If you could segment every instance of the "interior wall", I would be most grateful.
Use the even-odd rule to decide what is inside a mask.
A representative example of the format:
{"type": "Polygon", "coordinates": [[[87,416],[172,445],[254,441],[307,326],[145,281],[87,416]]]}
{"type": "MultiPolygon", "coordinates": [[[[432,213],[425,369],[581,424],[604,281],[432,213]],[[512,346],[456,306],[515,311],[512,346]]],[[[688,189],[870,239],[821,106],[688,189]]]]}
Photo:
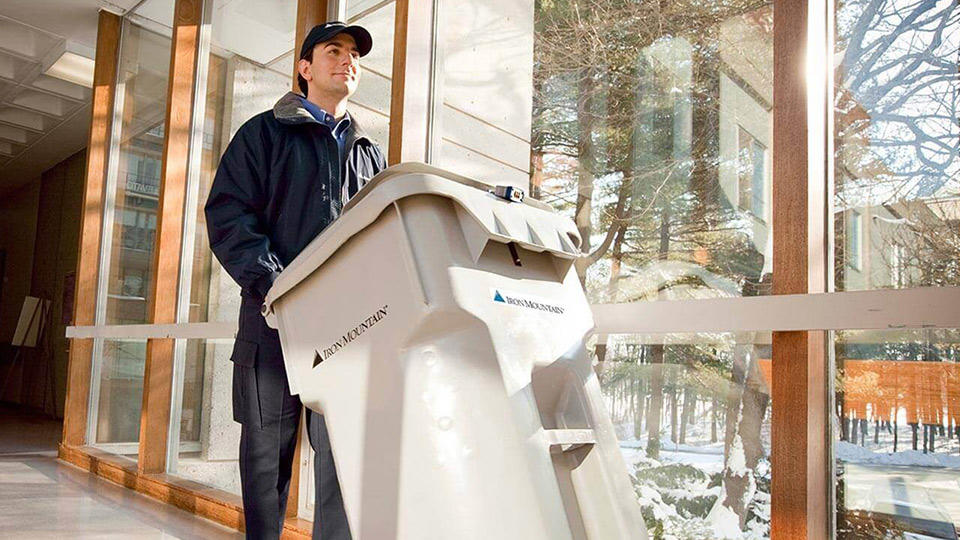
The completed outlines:
{"type": "MultiPolygon", "coordinates": [[[[16,272],[6,282],[0,304],[3,315],[2,340],[9,345],[23,299],[27,294],[52,301],[42,341],[35,349],[23,349],[13,370],[8,360],[0,369],[0,378],[11,372],[2,399],[38,409],[59,418],[63,415],[69,347],[70,343],[65,337],[65,329],[70,323],[78,248],[86,153],[83,149],[48,170],[16,199],[5,199],[0,222],[0,246],[11,245],[18,253],[12,256],[8,248],[7,273],[16,272]]],[[[12,350],[8,350],[7,359],[12,357],[12,350]]]]}
{"type": "Polygon", "coordinates": [[[63,412],[70,341],[65,338],[66,326],[71,324],[80,229],[80,222],[87,151],[81,150],[42,174],[33,269],[31,295],[52,300],[51,313],[41,355],[30,378],[24,383],[25,403],[61,418],[63,412]],[[47,377],[48,365],[53,369],[52,382],[47,377]]]}
{"type": "Polygon", "coordinates": [[[11,363],[15,350],[10,344],[15,330],[24,299],[30,292],[40,187],[40,179],[34,179],[15,191],[0,195],[0,249],[3,253],[2,284],[0,288],[0,360],[0,401],[20,402],[19,373],[24,362],[11,363]]]}

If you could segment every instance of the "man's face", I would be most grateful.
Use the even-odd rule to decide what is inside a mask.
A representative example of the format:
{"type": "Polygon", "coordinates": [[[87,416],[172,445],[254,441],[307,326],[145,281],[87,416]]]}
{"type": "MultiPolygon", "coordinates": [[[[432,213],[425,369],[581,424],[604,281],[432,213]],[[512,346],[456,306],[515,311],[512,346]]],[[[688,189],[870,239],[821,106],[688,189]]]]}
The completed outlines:
{"type": "Polygon", "coordinates": [[[315,93],[343,97],[349,97],[356,89],[360,75],[359,54],[354,38],[348,34],[342,32],[328,41],[317,44],[314,48],[312,63],[302,58],[299,65],[301,75],[307,80],[310,96],[315,93]]]}

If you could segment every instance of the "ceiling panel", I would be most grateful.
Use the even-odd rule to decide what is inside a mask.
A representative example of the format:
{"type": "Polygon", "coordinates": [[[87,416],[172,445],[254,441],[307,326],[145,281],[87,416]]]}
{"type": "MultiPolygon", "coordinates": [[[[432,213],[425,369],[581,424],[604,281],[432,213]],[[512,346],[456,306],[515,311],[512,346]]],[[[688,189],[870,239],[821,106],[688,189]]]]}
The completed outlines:
{"type": "Polygon", "coordinates": [[[88,88],[60,79],[41,74],[37,76],[32,83],[33,87],[57,94],[61,96],[73,99],[77,101],[87,101],[90,97],[90,91],[88,88]]]}
{"type": "Polygon", "coordinates": [[[9,142],[24,145],[31,143],[36,138],[36,133],[28,131],[24,129],[16,127],[4,125],[0,125],[0,139],[9,142]]]}
{"type": "Polygon", "coordinates": [[[56,37],[41,32],[15,21],[7,19],[0,19],[0,49],[10,53],[30,59],[35,58],[40,58],[57,43],[56,37]]]}
{"type": "Polygon", "coordinates": [[[15,146],[11,143],[6,141],[0,140],[0,155],[7,156],[11,156],[15,155],[15,146]]]}
{"type": "Polygon", "coordinates": [[[20,88],[10,100],[11,103],[40,113],[58,117],[64,117],[76,108],[76,104],[50,94],[25,88],[20,88]]]}
{"type": "Polygon", "coordinates": [[[53,127],[56,121],[40,114],[22,109],[6,106],[0,106],[0,123],[2,123],[40,132],[46,131],[53,127]]]}

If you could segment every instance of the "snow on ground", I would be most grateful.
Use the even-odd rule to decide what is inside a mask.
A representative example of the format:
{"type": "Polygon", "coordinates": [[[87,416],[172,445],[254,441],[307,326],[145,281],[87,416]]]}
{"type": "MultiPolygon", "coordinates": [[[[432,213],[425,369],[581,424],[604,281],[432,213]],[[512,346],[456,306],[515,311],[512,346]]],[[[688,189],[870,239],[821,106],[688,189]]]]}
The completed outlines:
{"type": "Polygon", "coordinates": [[[936,467],[960,469],[960,455],[949,455],[945,453],[930,453],[926,454],[918,450],[909,450],[892,453],[879,453],[841,440],[836,447],[837,457],[841,462],[868,464],[928,467],[936,467]]]}
{"type": "MultiPolygon", "coordinates": [[[[719,443],[699,446],[672,443],[669,439],[661,440],[661,448],[658,462],[665,464],[685,464],[693,466],[709,475],[721,472],[723,468],[723,444],[719,443]]],[[[643,462],[646,458],[646,452],[647,438],[639,440],[628,440],[620,442],[620,448],[627,465],[628,471],[632,472],[637,464],[643,462]]]]}
{"type": "MultiPolygon", "coordinates": [[[[664,540],[724,539],[753,540],[769,538],[769,525],[755,519],[748,522],[745,531],[740,529],[738,516],[718,501],[723,489],[716,485],[710,487],[710,477],[723,471],[723,443],[681,444],[662,439],[658,460],[646,457],[646,437],[639,440],[624,440],[620,442],[621,452],[632,475],[636,475],[635,485],[639,502],[647,515],[648,527],[652,526],[651,517],[658,523],[657,527],[664,540]],[[678,465],[691,467],[702,472],[702,476],[689,470],[669,468],[678,465]],[[650,471],[652,475],[646,476],[640,471],[650,471]]],[[[760,514],[769,516],[769,495],[758,491],[755,495],[760,514]]],[[[770,474],[768,468],[760,474],[770,474]]]]}
{"type": "Polygon", "coordinates": [[[721,504],[715,504],[709,515],[707,516],[706,520],[712,527],[718,538],[740,538],[744,535],[739,526],[739,517],[729,508],[721,504]]]}

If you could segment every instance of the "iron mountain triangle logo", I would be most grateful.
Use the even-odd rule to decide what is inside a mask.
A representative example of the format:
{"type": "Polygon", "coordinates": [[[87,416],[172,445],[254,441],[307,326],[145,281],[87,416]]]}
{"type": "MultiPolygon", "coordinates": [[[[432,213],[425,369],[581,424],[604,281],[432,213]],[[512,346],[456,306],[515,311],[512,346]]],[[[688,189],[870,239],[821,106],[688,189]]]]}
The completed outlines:
{"type": "Polygon", "coordinates": [[[562,314],[566,311],[563,307],[551,304],[541,299],[537,299],[527,296],[523,296],[512,293],[502,293],[500,290],[494,289],[493,301],[500,303],[537,310],[550,313],[562,314]]]}

